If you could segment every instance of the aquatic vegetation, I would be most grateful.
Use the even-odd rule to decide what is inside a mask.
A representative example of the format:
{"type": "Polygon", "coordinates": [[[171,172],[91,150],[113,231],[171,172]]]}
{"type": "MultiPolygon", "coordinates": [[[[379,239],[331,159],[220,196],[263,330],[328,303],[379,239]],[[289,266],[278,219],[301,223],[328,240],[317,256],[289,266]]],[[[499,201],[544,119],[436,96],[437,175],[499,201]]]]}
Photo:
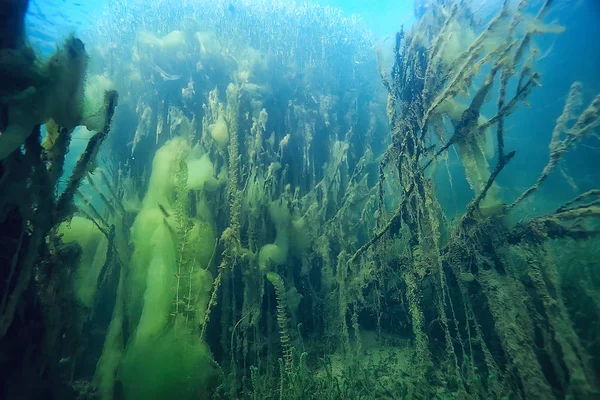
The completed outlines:
{"type": "MultiPolygon", "coordinates": [[[[16,343],[4,362],[24,366],[12,375],[9,397],[133,399],[142,398],[288,399],[451,398],[591,398],[599,394],[600,362],[594,316],[600,315],[599,281],[594,246],[598,240],[599,189],[582,192],[550,214],[521,219],[520,208],[539,200],[534,194],[578,144],[597,139],[600,109],[597,95],[584,109],[583,84],[574,83],[550,138],[548,164],[529,188],[518,190],[498,180],[519,154],[511,148],[509,121],[542,85],[537,36],[560,34],[564,29],[547,20],[553,1],[505,3],[489,18],[480,18],[466,1],[438,1],[420,5],[418,22],[395,35],[391,49],[374,51],[372,38],[358,18],[345,18],[333,8],[273,0],[264,2],[226,1],[174,4],[165,0],[139,5],[112,4],[98,28],[97,47],[109,39],[120,44],[105,52],[104,70],[86,76],[86,63],[70,78],[51,81],[75,94],[59,112],[28,120],[29,133],[19,135],[0,162],[0,234],[7,245],[0,253],[11,265],[2,278],[0,345],[16,343]],[[84,123],[96,130],[70,175],[63,170],[73,128],[84,123]],[[463,207],[444,203],[445,182],[463,182],[470,198],[463,207]],[[40,320],[37,340],[25,344],[18,336],[33,329],[20,315],[40,320]],[[19,361],[21,352],[44,349],[44,356],[19,361]],[[23,388],[30,376],[39,377],[39,383],[23,388]],[[122,15],[116,30],[110,13],[122,15]]],[[[0,51],[28,48],[18,27],[0,51]]],[[[20,106],[7,96],[9,107],[20,106]]]]}

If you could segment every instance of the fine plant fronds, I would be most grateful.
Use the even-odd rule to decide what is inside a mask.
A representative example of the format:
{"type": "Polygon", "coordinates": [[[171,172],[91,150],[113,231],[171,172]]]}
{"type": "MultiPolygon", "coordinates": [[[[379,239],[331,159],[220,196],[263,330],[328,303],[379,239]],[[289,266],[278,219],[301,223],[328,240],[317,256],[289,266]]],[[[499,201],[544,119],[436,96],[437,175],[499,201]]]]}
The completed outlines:
{"type": "Polygon", "coordinates": [[[291,373],[292,363],[292,347],[287,327],[288,321],[286,307],[287,309],[286,292],[284,282],[278,274],[273,272],[269,272],[266,277],[273,286],[275,290],[277,303],[277,319],[283,356],[285,370],[287,373],[291,373]]]}
{"type": "Polygon", "coordinates": [[[514,201],[509,207],[513,208],[538,189],[539,187],[554,169],[561,160],[563,156],[579,142],[588,135],[592,134],[600,125],[600,95],[598,95],[582,113],[577,116],[576,109],[582,102],[580,93],[581,87],[581,83],[574,83],[571,87],[569,95],[566,102],[562,113],[557,120],[552,136],[550,146],[550,157],[548,162],[537,181],[514,201]],[[572,127],[568,127],[569,122],[575,120],[575,122],[572,127]]]}

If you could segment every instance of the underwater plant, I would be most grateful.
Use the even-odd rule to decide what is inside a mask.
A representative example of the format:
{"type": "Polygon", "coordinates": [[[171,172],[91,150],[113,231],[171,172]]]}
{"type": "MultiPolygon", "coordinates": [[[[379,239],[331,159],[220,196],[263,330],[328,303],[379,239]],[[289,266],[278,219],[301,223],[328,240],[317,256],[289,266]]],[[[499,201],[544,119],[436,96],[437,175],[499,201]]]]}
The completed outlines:
{"type": "MultiPolygon", "coordinates": [[[[523,189],[506,178],[521,152],[511,132],[527,107],[543,89],[544,37],[561,34],[564,29],[550,21],[554,0],[506,2],[483,10],[464,0],[415,2],[415,24],[378,43],[358,17],[347,18],[336,8],[279,0],[134,3],[111,2],[88,40],[89,60],[81,41],[72,37],[45,63],[28,46],[23,27],[26,0],[2,4],[0,70],[19,78],[0,87],[0,194],[0,258],[11,264],[1,272],[0,345],[4,398],[116,399],[485,399],[585,399],[598,397],[600,288],[597,260],[599,189],[578,190],[571,200],[545,214],[531,210],[553,204],[543,191],[559,169],[565,177],[568,154],[598,139],[600,96],[589,99],[582,83],[573,83],[549,137],[549,159],[537,177],[523,189]],[[71,173],[65,156],[76,151],[74,129],[81,124],[93,131],[71,173]],[[27,110],[35,102],[39,114],[27,110]]],[[[582,178],[575,174],[567,180],[573,188],[582,178]]]]}

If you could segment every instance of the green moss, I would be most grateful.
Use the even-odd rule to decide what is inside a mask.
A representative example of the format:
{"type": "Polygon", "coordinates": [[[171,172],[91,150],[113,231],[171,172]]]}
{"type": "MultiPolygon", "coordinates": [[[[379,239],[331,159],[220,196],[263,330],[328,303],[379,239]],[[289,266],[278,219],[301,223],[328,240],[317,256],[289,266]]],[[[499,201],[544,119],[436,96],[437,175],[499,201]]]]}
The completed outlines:
{"type": "Polygon", "coordinates": [[[143,299],[143,306],[139,322],[135,334],[136,340],[144,342],[152,340],[160,335],[166,327],[175,293],[171,288],[175,284],[176,264],[176,254],[170,231],[165,225],[161,224],[150,238],[151,249],[143,299]]]}
{"type": "Polygon", "coordinates": [[[64,243],[77,242],[82,249],[82,253],[79,266],[76,272],[73,284],[77,298],[81,303],[88,307],[92,307],[98,284],[98,277],[106,259],[106,255],[108,244],[106,237],[100,232],[93,222],[85,218],[75,216],[70,222],[61,224],[59,228],[59,234],[61,234],[64,243]]]}
{"type": "Polygon", "coordinates": [[[286,261],[288,255],[289,243],[289,237],[290,215],[285,202],[281,201],[271,202],[269,209],[269,213],[275,226],[276,234],[275,242],[264,246],[260,249],[259,256],[259,266],[261,270],[265,271],[282,264],[286,261]]]}
{"type": "Polygon", "coordinates": [[[120,370],[120,377],[123,383],[124,398],[128,400],[143,399],[193,399],[204,398],[207,381],[214,373],[209,350],[196,336],[184,330],[172,327],[163,334],[144,342],[135,342],[130,345],[120,370]]]}

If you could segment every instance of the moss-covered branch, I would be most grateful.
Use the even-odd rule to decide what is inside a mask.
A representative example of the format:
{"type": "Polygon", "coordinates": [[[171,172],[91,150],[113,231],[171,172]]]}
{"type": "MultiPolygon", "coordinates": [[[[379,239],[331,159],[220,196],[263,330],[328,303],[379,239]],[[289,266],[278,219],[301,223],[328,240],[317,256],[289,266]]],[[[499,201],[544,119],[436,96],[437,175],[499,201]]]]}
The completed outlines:
{"type": "Polygon", "coordinates": [[[64,190],[57,203],[56,210],[54,215],[56,222],[62,222],[72,211],[73,198],[77,189],[87,174],[89,172],[95,168],[95,160],[102,144],[108,135],[112,119],[118,100],[118,95],[116,91],[107,91],[104,99],[106,111],[106,118],[104,124],[103,129],[92,136],[89,141],[84,152],[80,157],[64,190]]]}

